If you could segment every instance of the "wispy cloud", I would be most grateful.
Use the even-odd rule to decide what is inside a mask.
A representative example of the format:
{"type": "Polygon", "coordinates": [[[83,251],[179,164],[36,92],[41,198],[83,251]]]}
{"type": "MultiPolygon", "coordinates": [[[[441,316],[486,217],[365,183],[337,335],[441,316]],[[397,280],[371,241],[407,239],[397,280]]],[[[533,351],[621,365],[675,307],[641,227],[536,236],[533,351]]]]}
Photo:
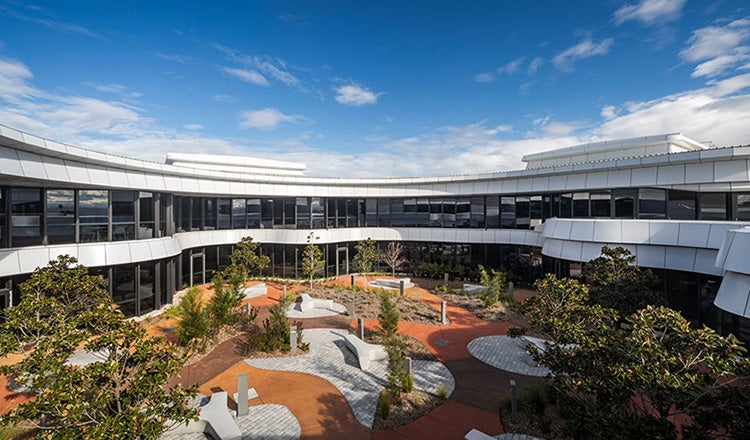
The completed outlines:
{"type": "Polygon", "coordinates": [[[50,12],[43,8],[35,7],[32,5],[25,6],[26,11],[19,9],[15,9],[8,5],[4,5],[0,4],[0,15],[10,17],[18,20],[37,24],[62,33],[70,33],[77,34],[89,37],[99,37],[96,33],[82,26],[72,23],[62,21],[53,16],[50,12]]]}
{"type": "Polygon", "coordinates": [[[296,86],[300,84],[300,80],[290,72],[288,64],[283,60],[279,58],[266,55],[252,55],[244,54],[236,50],[220,44],[211,45],[217,50],[225,54],[230,60],[243,66],[243,69],[232,69],[240,71],[252,72],[256,75],[262,76],[267,84],[269,78],[280,82],[288,86],[296,86]]]}
{"type": "Polygon", "coordinates": [[[238,79],[244,82],[265,87],[270,85],[269,81],[262,75],[255,70],[234,68],[223,66],[219,66],[220,70],[230,76],[238,79]]]}
{"type": "Polygon", "coordinates": [[[529,64],[527,68],[527,74],[530,76],[535,76],[538,72],[541,67],[544,63],[544,59],[541,57],[535,57],[529,64]]]}
{"type": "Polygon", "coordinates": [[[507,63],[491,72],[485,72],[475,75],[474,79],[476,82],[485,83],[494,81],[497,75],[512,75],[516,73],[521,67],[526,57],[521,57],[507,63]]]}
{"type": "Polygon", "coordinates": [[[182,64],[193,64],[196,62],[194,58],[186,55],[176,54],[164,53],[158,52],[154,55],[162,59],[182,64]]]}
{"type": "Polygon", "coordinates": [[[677,20],[680,16],[686,0],[640,0],[638,3],[624,6],[618,9],[614,15],[614,22],[618,26],[627,21],[637,21],[645,25],[652,26],[657,26],[677,20]]]}
{"type": "Polygon", "coordinates": [[[610,50],[610,48],[614,41],[614,38],[608,38],[597,43],[587,36],[584,40],[556,55],[552,58],[552,62],[558,69],[566,71],[572,70],[573,64],[579,60],[596,56],[606,55],[610,50]]]}
{"type": "Polygon", "coordinates": [[[135,92],[129,91],[127,87],[123,85],[117,84],[100,84],[87,82],[83,84],[93,88],[98,91],[105,93],[109,93],[117,95],[127,99],[133,99],[141,97],[143,95],[139,92],[135,92]]]}
{"type": "Polygon", "coordinates": [[[226,94],[219,93],[215,94],[211,97],[214,101],[226,103],[230,103],[235,101],[237,100],[234,96],[227,94],[226,94]]]}
{"type": "Polygon", "coordinates": [[[204,128],[203,125],[195,123],[191,123],[189,124],[184,124],[183,127],[184,128],[187,130],[194,131],[199,131],[203,129],[204,128]]]}
{"type": "Polygon", "coordinates": [[[240,128],[252,128],[264,130],[272,129],[285,122],[297,122],[305,118],[299,115],[286,115],[276,108],[269,108],[271,107],[258,110],[251,110],[245,111],[240,114],[240,128]]]}
{"type": "Polygon", "coordinates": [[[375,104],[382,93],[376,93],[371,91],[367,88],[356,83],[351,83],[346,85],[342,85],[334,88],[336,94],[335,99],[338,102],[344,105],[359,107],[362,106],[375,104]]]}
{"type": "Polygon", "coordinates": [[[692,72],[692,77],[715,77],[723,74],[733,68],[750,63],[750,19],[740,19],[729,22],[720,23],[695,30],[687,42],[687,46],[680,52],[680,56],[686,61],[699,63],[692,72]]]}

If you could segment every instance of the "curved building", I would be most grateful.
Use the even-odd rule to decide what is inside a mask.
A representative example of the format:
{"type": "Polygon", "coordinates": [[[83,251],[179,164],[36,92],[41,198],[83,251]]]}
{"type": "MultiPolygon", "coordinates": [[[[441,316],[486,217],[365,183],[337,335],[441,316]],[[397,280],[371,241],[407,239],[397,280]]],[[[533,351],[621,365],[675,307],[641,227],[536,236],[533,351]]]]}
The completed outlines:
{"type": "Polygon", "coordinates": [[[227,263],[232,245],[248,234],[262,244],[261,251],[271,257],[268,275],[296,279],[301,272],[299,261],[310,231],[325,252],[327,277],[351,272],[355,242],[368,237],[380,242],[402,241],[414,271],[447,267],[458,275],[477,265],[510,267],[527,280],[546,272],[575,277],[583,263],[599,255],[602,245],[630,248],[640,266],[652,268],[661,278],[668,303],[693,321],[750,339],[750,147],[711,148],[677,133],[587,144],[525,156],[526,170],[438,177],[396,178],[320,178],[303,176],[305,165],[262,159],[169,153],[165,165],[91,151],[47,140],[0,125],[0,288],[0,306],[12,306],[17,287],[34,269],[61,254],[69,254],[105,277],[114,299],[128,316],[143,315],[170,302],[174,291],[182,286],[207,281],[211,271],[227,263]]]}

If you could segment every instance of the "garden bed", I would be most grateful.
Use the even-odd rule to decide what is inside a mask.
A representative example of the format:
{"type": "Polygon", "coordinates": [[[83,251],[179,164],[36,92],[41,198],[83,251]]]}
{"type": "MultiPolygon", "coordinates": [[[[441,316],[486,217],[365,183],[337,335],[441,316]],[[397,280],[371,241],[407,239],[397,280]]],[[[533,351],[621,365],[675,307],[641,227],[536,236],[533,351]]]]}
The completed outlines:
{"type": "Polygon", "coordinates": [[[413,422],[429,413],[445,401],[436,396],[416,389],[409,393],[404,393],[401,395],[400,402],[395,401],[395,398],[391,397],[391,404],[389,413],[387,417],[383,418],[380,410],[376,411],[375,418],[372,428],[374,430],[388,430],[395,429],[413,422]]]}

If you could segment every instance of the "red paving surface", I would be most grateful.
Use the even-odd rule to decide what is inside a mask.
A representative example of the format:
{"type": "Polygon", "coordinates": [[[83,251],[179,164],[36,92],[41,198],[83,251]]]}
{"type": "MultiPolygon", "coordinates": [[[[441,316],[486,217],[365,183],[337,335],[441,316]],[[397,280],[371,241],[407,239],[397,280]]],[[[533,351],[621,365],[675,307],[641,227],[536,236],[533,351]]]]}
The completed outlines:
{"type": "MultiPolygon", "coordinates": [[[[461,307],[448,302],[449,325],[441,326],[404,322],[399,323],[399,331],[422,342],[441,362],[445,362],[456,380],[456,387],[450,399],[429,414],[409,424],[394,430],[372,431],[360,425],[342,394],[330,383],[319,377],[302,373],[263,370],[250,367],[244,362],[236,340],[229,340],[219,345],[208,355],[195,364],[185,367],[171,383],[200,383],[200,391],[207,395],[220,389],[232,393],[236,392],[238,374],[249,373],[250,386],[256,388],[260,397],[251,404],[275,403],[287,406],[299,421],[302,429],[301,439],[373,439],[377,440],[430,439],[435,440],[461,438],[474,427],[492,436],[501,433],[502,429],[497,411],[500,396],[504,393],[509,377],[524,379],[490,367],[473,358],[467,350],[467,343],[480,336],[505,334],[512,324],[506,322],[496,323],[483,321],[461,307]]],[[[29,395],[9,392],[5,377],[0,377],[0,414],[29,399],[29,395]]],[[[249,299],[253,307],[263,308],[277,303],[283,292],[283,283],[267,282],[268,295],[249,299]]],[[[426,302],[439,311],[442,299],[416,286],[406,291],[407,296],[426,302]]],[[[174,337],[174,321],[166,320],[147,325],[150,334],[174,337]]],[[[306,328],[346,325],[346,320],[306,320],[306,328]]],[[[348,275],[326,284],[351,284],[348,275]]],[[[376,329],[377,320],[366,320],[365,324],[368,329],[376,329]]],[[[287,286],[288,294],[300,290],[305,286],[287,286]]],[[[361,288],[364,283],[363,277],[357,276],[356,282],[361,288]]],[[[203,286],[204,295],[210,295],[210,288],[203,286]]],[[[356,320],[350,320],[349,328],[356,326],[356,320]]]]}

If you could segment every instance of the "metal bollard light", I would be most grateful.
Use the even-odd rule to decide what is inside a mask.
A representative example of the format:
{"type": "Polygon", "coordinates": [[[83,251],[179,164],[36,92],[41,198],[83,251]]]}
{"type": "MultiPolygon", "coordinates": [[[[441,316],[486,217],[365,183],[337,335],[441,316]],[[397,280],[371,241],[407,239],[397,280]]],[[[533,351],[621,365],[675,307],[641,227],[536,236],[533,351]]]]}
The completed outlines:
{"type": "Polygon", "coordinates": [[[355,276],[353,275],[350,276],[351,286],[354,287],[355,285],[355,276]]]}
{"type": "Polygon", "coordinates": [[[291,326],[290,331],[290,347],[291,345],[290,351],[295,353],[298,349],[298,336],[297,327],[295,326],[291,326]]]}
{"type": "Polygon", "coordinates": [[[358,319],[358,337],[361,339],[359,340],[364,340],[364,318],[360,317],[358,319]]]}
{"type": "Polygon", "coordinates": [[[237,406],[238,404],[237,415],[242,416],[249,414],[248,403],[248,374],[242,374],[238,376],[238,391],[237,406]]]}
{"type": "Polygon", "coordinates": [[[511,299],[513,299],[514,293],[514,284],[511,280],[508,284],[508,294],[511,299]]]}
{"type": "Polygon", "coordinates": [[[404,296],[405,289],[405,285],[404,280],[400,280],[399,282],[399,286],[400,296],[404,296]]]}
{"type": "Polygon", "coordinates": [[[349,301],[349,316],[350,318],[354,318],[355,316],[355,300],[354,296],[350,296],[349,301]]]}
{"type": "Polygon", "coordinates": [[[515,379],[510,379],[511,395],[511,420],[512,424],[517,422],[517,387],[515,379]]]}
{"type": "Polygon", "coordinates": [[[443,325],[447,325],[447,302],[442,300],[441,305],[441,324],[443,325]]]}

